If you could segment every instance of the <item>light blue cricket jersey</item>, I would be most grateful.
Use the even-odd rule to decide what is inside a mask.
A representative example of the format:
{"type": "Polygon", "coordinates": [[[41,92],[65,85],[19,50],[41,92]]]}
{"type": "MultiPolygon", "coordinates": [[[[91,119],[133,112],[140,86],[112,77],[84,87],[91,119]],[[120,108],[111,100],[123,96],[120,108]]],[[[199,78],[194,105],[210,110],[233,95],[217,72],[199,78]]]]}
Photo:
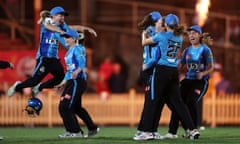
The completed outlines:
{"type": "MultiPolygon", "coordinates": [[[[181,64],[186,64],[187,66],[187,72],[185,76],[186,79],[197,79],[197,73],[200,72],[205,71],[207,68],[207,64],[213,62],[213,55],[211,50],[207,45],[203,44],[201,44],[198,48],[194,48],[191,46],[185,49],[182,54],[181,59],[181,64]]],[[[205,76],[204,75],[203,79],[209,79],[209,74],[205,76]]]]}
{"type": "Polygon", "coordinates": [[[178,54],[179,50],[182,46],[182,36],[176,36],[172,33],[174,32],[161,32],[159,33],[158,33],[152,37],[153,42],[157,43],[160,49],[161,56],[157,63],[158,65],[162,65],[172,67],[178,67],[178,54]]]}
{"type": "Polygon", "coordinates": [[[80,67],[81,71],[78,75],[78,77],[80,77],[86,80],[87,76],[85,72],[86,62],[86,52],[85,47],[81,44],[77,45],[76,45],[73,47],[68,49],[68,50],[65,56],[65,61],[67,68],[66,74],[65,75],[64,80],[68,80],[72,79],[72,74],[76,69],[80,67]]]}
{"type": "MultiPolygon", "coordinates": [[[[150,69],[155,63],[156,65],[156,62],[160,55],[159,52],[159,47],[158,49],[157,44],[153,45],[146,45],[144,46],[143,57],[143,64],[147,65],[146,66],[146,69],[150,69]]],[[[156,34],[156,30],[154,26],[151,26],[147,27],[146,31],[148,36],[152,36],[156,34]]]]}

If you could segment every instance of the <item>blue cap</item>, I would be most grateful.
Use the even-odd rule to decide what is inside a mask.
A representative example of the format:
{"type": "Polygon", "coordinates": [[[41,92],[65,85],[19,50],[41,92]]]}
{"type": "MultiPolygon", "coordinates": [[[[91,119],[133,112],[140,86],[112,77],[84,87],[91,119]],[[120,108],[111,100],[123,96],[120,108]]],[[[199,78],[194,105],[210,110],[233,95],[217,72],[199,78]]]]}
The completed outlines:
{"type": "Polygon", "coordinates": [[[202,34],[202,30],[200,26],[196,25],[191,26],[189,29],[188,27],[188,31],[192,31],[191,30],[198,32],[200,34],[202,34]]]}
{"type": "Polygon", "coordinates": [[[170,26],[175,26],[179,24],[179,18],[174,14],[168,14],[165,19],[165,23],[170,26]]]}
{"type": "Polygon", "coordinates": [[[160,13],[156,11],[154,11],[150,13],[152,20],[156,22],[157,21],[162,17],[160,13]]]}
{"type": "Polygon", "coordinates": [[[50,13],[51,17],[53,15],[59,14],[62,14],[66,16],[68,16],[68,14],[62,7],[58,6],[56,7],[55,7],[51,9],[50,13]]]}
{"type": "Polygon", "coordinates": [[[68,36],[69,37],[74,37],[72,38],[78,39],[79,35],[78,32],[72,29],[68,29],[62,36],[64,37],[68,36]]]}

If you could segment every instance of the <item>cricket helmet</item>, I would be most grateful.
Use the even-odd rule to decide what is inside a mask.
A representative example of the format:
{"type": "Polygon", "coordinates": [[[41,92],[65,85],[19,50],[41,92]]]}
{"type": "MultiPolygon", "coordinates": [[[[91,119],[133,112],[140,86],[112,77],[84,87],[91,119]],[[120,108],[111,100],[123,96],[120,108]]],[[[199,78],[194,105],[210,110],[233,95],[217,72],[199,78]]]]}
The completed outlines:
{"type": "Polygon", "coordinates": [[[37,98],[30,98],[27,103],[27,107],[32,108],[37,115],[39,115],[43,105],[42,104],[41,100],[37,98]]]}

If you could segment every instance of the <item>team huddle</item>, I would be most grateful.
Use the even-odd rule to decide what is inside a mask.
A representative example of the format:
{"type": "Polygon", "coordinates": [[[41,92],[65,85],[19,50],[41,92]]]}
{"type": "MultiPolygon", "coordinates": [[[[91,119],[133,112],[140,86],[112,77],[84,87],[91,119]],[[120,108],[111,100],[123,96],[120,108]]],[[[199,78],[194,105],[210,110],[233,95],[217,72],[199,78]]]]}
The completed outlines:
{"type": "MultiPolygon", "coordinates": [[[[209,72],[213,71],[213,56],[211,50],[208,46],[212,40],[207,33],[203,33],[201,28],[197,25],[191,26],[186,31],[184,26],[179,25],[179,18],[174,14],[169,14],[163,17],[159,12],[153,11],[145,17],[138,25],[139,28],[142,32],[143,58],[143,62],[140,75],[145,85],[145,99],[142,113],[136,133],[132,139],[136,140],[160,139],[171,138],[178,138],[177,132],[180,122],[185,131],[183,137],[191,139],[198,139],[200,135],[198,130],[197,119],[198,102],[200,102],[208,87],[209,72]],[[158,127],[164,103],[170,108],[172,113],[168,133],[164,137],[158,133],[158,127]],[[187,32],[191,45],[182,52],[180,60],[178,57],[183,43],[183,35],[187,32]],[[185,68],[186,70],[184,80],[179,81],[179,72],[185,68]]],[[[32,89],[33,97],[28,100],[26,110],[29,115],[39,115],[42,108],[42,101],[35,96],[44,89],[53,88],[63,89],[59,102],[59,112],[63,122],[66,132],[58,136],[61,138],[87,137],[93,136],[99,132],[99,127],[94,123],[89,114],[82,106],[82,95],[86,88],[86,82],[87,76],[85,71],[86,65],[86,51],[83,44],[84,36],[83,30],[86,30],[96,36],[96,32],[91,28],[78,25],[74,25],[70,26],[65,23],[64,18],[68,14],[63,8],[58,6],[49,11],[45,10],[40,13],[41,18],[38,22],[41,26],[39,47],[36,56],[36,64],[35,69],[31,77],[22,82],[18,81],[8,89],[8,96],[12,96],[17,92],[22,92],[24,88],[31,87],[32,89]],[[60,42],[67,51],[65,56],[66,72],[60,62],[58,54],[59,46],[60,42]],[[78,122],[76,116],[82,119],[88,129],[88,133],[85,135],[78,122]],[[54,77],[42,83],[42,81],[50,72],[54,77]]]]}
{"type": "Polygon", "coordinates": [[[149,14],[138,24],[139,28],[142,32],[143,58],[143,62],[141,70],[141,78],[145,86],[145,100],[140,121],[136,133],[133,138],[135,140],[164,139],[169,138],[171,139],[178,138],[177,131],[180,122],[185,131],[183,135],[184,138],[194,139],[198,139],[200,135],[197,123],[198,111],[198,102],[201,101],[202,97],[205,93],[208,87],[209,74],[213,71],[213,56],[211,50],[208,46],[212,41],[211,37],[207,33],[203,33],[201,28],[197,25],[194,25],[185,30],[184,26],[179,25],[179,18],[174,14],[169,14],[164,17],[157,11],[154,11],[149,14]],[[167,134],[163,136],[158,133],[158,126],[164,104],[168,106],[172,112],[169,124],[169,129],[167,134]],[[183,40],[183,35],[187,33],[191,44],[191,45],[182,52],[180,60],[178,58],[179,52],[182,46],[183,40]],[[179,71],[182,71],[184,68],[187,69],[183,80],[179,81],[179,71]]]}

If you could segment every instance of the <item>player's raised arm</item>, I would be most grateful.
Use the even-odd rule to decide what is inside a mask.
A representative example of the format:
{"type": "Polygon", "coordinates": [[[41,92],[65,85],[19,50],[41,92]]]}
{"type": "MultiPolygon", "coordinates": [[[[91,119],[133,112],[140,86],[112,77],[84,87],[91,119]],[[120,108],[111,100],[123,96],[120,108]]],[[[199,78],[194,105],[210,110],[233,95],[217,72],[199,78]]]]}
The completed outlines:
{"type": "Polygon", "coordinates": [[[77,31],[79,31],[84,32],[85,30],[92,34],[96,37],[97,37],[97,35],[96,31],[92,28],[80,25],[69,25],[69,27],[76,30],[77,31]]]}

